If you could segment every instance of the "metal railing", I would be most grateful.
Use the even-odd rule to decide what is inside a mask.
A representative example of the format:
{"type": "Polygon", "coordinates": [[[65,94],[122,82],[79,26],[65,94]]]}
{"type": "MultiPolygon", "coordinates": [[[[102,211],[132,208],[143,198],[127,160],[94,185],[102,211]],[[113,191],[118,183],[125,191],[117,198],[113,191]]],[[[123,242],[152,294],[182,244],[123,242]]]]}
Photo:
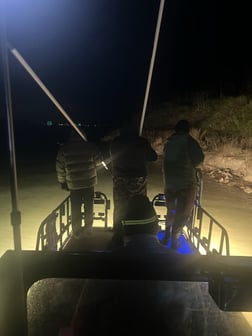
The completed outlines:
{"type": "Polygon", "coordinates": [[[188,238],[192,243],[195,248],[202,254],[211,254],[224,255],[229,256],[230,254],[229,238],[226,229],[212,216],[204,209],[199,205],[194,205],[192,221],[186,226],[187,234],[188,238]]]}
{"type": "MultiPolygon", "coordinates": [[[[43,250],[58,251],[63,249],[67,240],[68,240],[71,234],[71,207],[70,196],[68,196],[43,220],[39,227],[36,243],[36,250],[43,250]]],[[[108,211],[110,208],[110,201],[104,193],[97,191],[94,197],[94,221],[101,221],[106,229],[108,226],[108,211]]],[[[82,214],[84,219],[84,211],[82,214]]]]}
{"type": "MultiPolygon", "coordinates": [[[[186,234],[186,238],[190,241],[195,249],[202,254],[206,254],[208,255],[213,254],[230,256],[229,238],[228,234],[225,228],[212,216],[204,209],[200,206],[200,199],[198,200],[196,199],[192,213],[191,219],[185,227],[183,232],[186,234]]],[[[164,194],[158,194],[153,198],[152,203],[156,210],[158,214],[159,220],[161,226],[165,226],[166,219],[167,215],[165,196],[164,194]],[[161,206],[164,210],[162,214],[160,210],[161,206]]]]}
{"type": "MultiPolygon", "coordinates": [[[[188,242],[192,244],[193,248],[201,254],[212,255],[230,255],[229,240],[228,234],[226,230],[217,220],[201,207],[202,189],[202,178],[201,171],[197,169],[197,185],[195,202],[190,222],[184,228],[184,233],[188,242]]],[[[36,250],[43,250],[58,251],[63,249],[71,234],[71,209],[70,198],[69,196],[46,217],[40,225],[37,236],[36,246],[36,250]]],[[[108,212],[110,208],[110,201],[104,193],[96,191],[94,199],[94,221],[99,221],[103,222],[103,227],[108,229],[108,212]]],[[[161,227],[165,227],[167,213],[165,195],[160,193],[153,198],[152,203],[158,215],[161,227]]],[[[83,216],[84,219],[84,211],[83,216]]]]}
{"type": "MultiPolygon", "coordinates": [[[[184,231],[187,239],[199,253],[208,255],[213,254],[230,256],[229,238],[226,229],[212,216],[204,209],[200,205],[200,197],[196,201],[193,209],[191,221],[185,226],[184,231]]],[[[69,239],[71,232],[71,210],[70,197],[68,197],[46,217],[40,225],[38,232],[36,246],[36,250],[43,250],[58,251],[63,249],[67,240],[69,239]]],[[[94,221],[102,221],[104,225],[104,229],[108,227],[108,211],[110,208],[110,202],[104,193],[96,192],[94,200],[95,209],[94,216],[94,221]],[[102,211],[99,211],[98,207],[102,207],[102,211]]],[[[161,226],[165,226],[166,216],[166,204],[164,194],[158,194],[153,198],[152,203],[157,212],[161,226]],[[161,212],[161,207],[163,210],[163,215],[161,212]]]]}

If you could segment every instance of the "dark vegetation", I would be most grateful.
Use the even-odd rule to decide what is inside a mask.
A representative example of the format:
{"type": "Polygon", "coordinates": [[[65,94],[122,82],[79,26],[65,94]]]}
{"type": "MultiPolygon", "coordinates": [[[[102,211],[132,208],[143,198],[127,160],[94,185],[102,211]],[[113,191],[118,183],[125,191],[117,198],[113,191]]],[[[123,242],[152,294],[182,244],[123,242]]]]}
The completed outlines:
{"type": "Polygon", "coordinates": [[[251,148],[252,144],[252,99],[251,95],[231,96],[225,96],[217,98],[209,98],[206,93],[200,93],[189,98],[178,101],[171,101],[163,104],[154,109],[150,109],[146,114],[145,127],[145,133],[155,137],[155,134],[159,131],[170,130],[179,119],[188,119],[194,128],[198,130],[198,140],[209,150],[216,149],[216,146],[231,142],[243,148],[251,148]]]}

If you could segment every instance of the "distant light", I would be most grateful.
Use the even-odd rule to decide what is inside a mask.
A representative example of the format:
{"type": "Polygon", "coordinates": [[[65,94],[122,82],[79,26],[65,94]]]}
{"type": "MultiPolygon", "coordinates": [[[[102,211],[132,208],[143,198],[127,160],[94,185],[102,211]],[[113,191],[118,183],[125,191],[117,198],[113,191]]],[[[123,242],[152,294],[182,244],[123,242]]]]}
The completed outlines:
{"type": "Polygon", "coordinates": [[[80,127],[83,125],[80,123],[78,123],[77,126],[80,127]]]}
{"type": "Polygon", "coordinates": [[[52,126],[53,124],[54,123],[50,120],[49,121],[48,120],[46,124],[48,125],[46,126],[52,126]]]}

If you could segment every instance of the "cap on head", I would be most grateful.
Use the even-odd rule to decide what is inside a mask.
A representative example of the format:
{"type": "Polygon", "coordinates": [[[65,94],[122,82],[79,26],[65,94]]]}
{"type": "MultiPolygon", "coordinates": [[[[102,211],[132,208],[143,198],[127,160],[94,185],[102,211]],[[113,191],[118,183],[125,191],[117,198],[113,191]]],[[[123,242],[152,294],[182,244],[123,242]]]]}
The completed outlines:
{"type": "Polygon", "coordinates": [[[187,120],[181,119],[183,120],[179,120],[175,126],[175,131],[178,132],[189,133],[191,127],[189,122],[187,120]]]}

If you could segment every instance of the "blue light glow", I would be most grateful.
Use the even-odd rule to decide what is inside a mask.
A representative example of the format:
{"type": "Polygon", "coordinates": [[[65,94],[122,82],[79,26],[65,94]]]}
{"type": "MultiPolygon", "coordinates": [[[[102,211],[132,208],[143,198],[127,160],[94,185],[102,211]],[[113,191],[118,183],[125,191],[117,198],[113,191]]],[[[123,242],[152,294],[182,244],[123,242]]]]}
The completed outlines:
{"type": "MultiPolygon", "coordinates": [[[[179,249],[178,247],[177,252],[181,253],[182,254],[195,254],[196,252],[196,251],[192,246],[186,239],[184,235],[185,234],[181,234],[179,238],[180,244],[179,249]]],[[[161,241],[164,236],[164,231],[160,231],[158,234],[158,239],[161,241]]],[[[171,241],[168,241],[167,245],[166,246],[167,248],[171,248],[171,241]]]]}

